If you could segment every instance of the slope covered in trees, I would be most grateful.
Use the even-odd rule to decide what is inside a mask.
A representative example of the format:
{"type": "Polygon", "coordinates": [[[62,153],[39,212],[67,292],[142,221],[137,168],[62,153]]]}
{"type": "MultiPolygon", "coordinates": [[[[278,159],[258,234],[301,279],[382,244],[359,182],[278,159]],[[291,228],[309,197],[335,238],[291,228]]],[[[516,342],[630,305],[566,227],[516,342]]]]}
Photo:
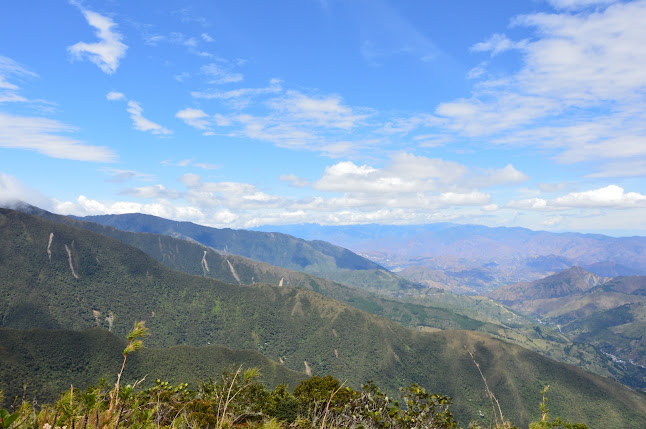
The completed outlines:
{"type": "Polygon", "coordinates": [[[505,343],[483,334],[463,331],[422,332],[409,330],[396,323],[361,311],[307,290],[265,285],[233,285],[202,277],[192,276],[164,267],[142,252],[110,238],[9,210],[0,210],[0,318],[3,327],[22,329],[36,327],[82,330],[97,325],[108,328],[122,336],[138,320],[145,319],[154,335],[147,342],[154,347],[218,344],[239,349],[255,350],[291,369],[302,371],[308,368],[315,374],[331,374],[355,387],[371,379],[390,391],[416,382],[431,391],[455,397],[455,413],[467,421],[479,416],[478,411],[489,407],[480,376],[465,348],[474,351],[492,389],[507,407],[512,420],[524,426],[537,415],[536,405],[543,385],[552,385],[555,413],[569,419],[613,427],[630,427],[646,417],[646,400],[635,392],[609,380],[554,361],[522,348],[505,343]]]}

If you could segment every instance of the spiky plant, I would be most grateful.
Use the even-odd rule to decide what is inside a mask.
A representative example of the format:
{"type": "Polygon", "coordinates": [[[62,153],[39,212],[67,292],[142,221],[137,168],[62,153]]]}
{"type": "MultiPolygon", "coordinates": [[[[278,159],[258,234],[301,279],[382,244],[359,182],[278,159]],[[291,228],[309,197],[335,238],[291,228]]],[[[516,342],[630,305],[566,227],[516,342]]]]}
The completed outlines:
{"type": "Polygon", "coordinates": [[[128,333],[127,338],[129,342],[128,346],[123,350],[123,360],[121,368],[118,374],[117,380],[115,384],[115,387],[112,393],[108,413],[110,414],[113,408],[117,406],[118,400],[119,383],[126,364],[127,357],[130,353],[140,349],[143,347],[143,341],[139,338],[144,338],[149,334],[144,321],[140,321],[135,323],[133,330],[128,333]]]}

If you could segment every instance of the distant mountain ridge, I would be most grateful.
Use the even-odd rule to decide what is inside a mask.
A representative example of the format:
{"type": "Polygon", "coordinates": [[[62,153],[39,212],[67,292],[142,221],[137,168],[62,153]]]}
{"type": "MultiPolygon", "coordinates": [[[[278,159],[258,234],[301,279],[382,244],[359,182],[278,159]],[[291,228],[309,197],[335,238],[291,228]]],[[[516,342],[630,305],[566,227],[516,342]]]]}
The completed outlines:
{"type": "Polygon", "coordinates": [[[646,275],[646,237],[611,237],[598,234],[560,233],[537,231],[516,227],[491,227],[445,223],[423,225],[373,225],[322,226],[313,224],[297,225],[262,226],[256,230],[285,232],[307,239],[323,239],[352,250],[396,272],[405,278],[431,286],[442,285],[440,273],[448,278],[444,282],[447,289],[460,293],[473,293],[480,294],[505,284],[536,280],[576,265],[583,267],[600,276],[635,275],[646,275]],[[420,266],[427,270],[427,276],[421,274],[420,266]]]}
{"type": "Polygon", "coordinates": [[[234,254],[292,270],[304,272],[352,286],[364,287],[368,284],[374,285],[370,290],[377,291],[381,290],[396,293],[403,289],[417,289],[421,287],[411,281],[389,273],[383,266],[342,247],[320,240],[309,241],[282,233],[264,232],[236,229],[222,229],[203,226],[188,222],[180,222],[142,214],[123,214],[117,215],[89,216],[77,219],[93,222],[126,231],[162,234],[193,241],[211,248],[223,254],[234,254]],[[349,271],[353,274],[345,276],[349,271]]]}
{"type": "Polygon", "coordinates": [[[226,228],[222,229],[203,226],[189,222],[174,221],[150,215],[132,213],[134,214],[87,216],[80,219],[111,226],[125,231],[156,233],[195,240],[220,252],[235,254],[290,269],[308,272],[323,272],[341,270],[365,270],[384,269],[380,265],[341,247],[319,240],[307,241],[287,234],[226,228]]]}
{"type": "Polygon", "coordinates": [[[499,287],[492,292],[488,294],[488,296],[502,303],[512,306],[518,303],[540,299],[545,299],[565,297],[584,293],[595,287],[608,283],[612,279],[608,277],[601,277],[587,271],[580,267],[575,266],[561,272],[545,278],[531,282],[522,282],[506,286],[499,287]]]}

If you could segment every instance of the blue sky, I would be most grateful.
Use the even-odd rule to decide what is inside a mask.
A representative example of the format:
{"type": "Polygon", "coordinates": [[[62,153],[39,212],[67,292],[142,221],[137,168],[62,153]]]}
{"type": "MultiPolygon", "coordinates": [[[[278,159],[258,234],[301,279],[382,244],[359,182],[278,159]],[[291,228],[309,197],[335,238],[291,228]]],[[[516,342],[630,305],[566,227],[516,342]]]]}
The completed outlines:
{"type": "Polygon", "coordinates": [[[0,202],[20,199],[58,213],[75,215],[140,212],[220,227],[239,227],[310,222],[325,224],[418,224],[442,221],[526,227],[536,229],[646,235],[646,1],[578,0],[482,1],[214,1],[22,1],[0,5],[0,202]]]}

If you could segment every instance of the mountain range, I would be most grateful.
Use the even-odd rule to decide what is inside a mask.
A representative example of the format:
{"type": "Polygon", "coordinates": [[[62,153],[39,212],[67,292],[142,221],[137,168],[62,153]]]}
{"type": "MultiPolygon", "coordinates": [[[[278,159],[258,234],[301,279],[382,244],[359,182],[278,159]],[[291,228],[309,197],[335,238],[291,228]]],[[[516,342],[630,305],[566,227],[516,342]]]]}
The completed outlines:
{"type": "MultiPolygon", "coordinates": [[[[631,387],[646,388],[646,382],[635,368],[627,368],[585,343],[574,343],[554,327],[539,326],[536,322],[488,298],[452,294],[442,289],[430,288],[421,291],[417,289],[400,289],[413,296],[392,297],[393,289],[369,287],[365,289],[380,291],[379,296],[357,288],[352,288],[324,279],[230,254],[221,254],[193,240],[189,241],[159,234],[124,231],[112,227],[54,214],[32,206],[22,205],[20,210],[49,220],[90,230],[119,240],[140,249],[166,266],[191,274],[207,276],[229,283],[246,284],[265,283],[309,289],[373,314],[385,317],[409,327],[426,331],[446,329],[464,329],[482,332],[529,349],[562,362],[573,364],[598,374],[611,377],[631,387]]],[[[335,274],[341,276],[365,275],[365,270],[343,270],[335,274]]],[[[387,281],[398,277],[391,273],[387,281]]],[[[285,252],[296,251],[286,246],[285,252]]],[[[260,234],[261,241],[267,239],[260,234]]],[[[380,270],[374,273],[387,273],[380,270]]]]}
{"type": "MultiPolygon", "coordinates": [[[[145,319],[153,334],[147,341],[148,346],[166,348],[183,344],[191,347],[208,348],[209,344],[256,351],[290,369],[313,374],[331,374],[353,385],[372,379],[389,389],[416,382],[431,390],[451,395],[455,401],[453,409],[464,424],[490,407],[480,376],[465,348],[473,351],[487,378],[490,387],[507,409],[507,416],[521,426],[539,415],[540,391],[545,384],[551,384],[553,412],[571,420],[587,422],[596,427],[639,427],[646,419],[646,397],[608,379],[591,374],[481,333],[459,330],[428,332],[408,329],[397,323],[354,308],[309,290],[266,284],[230,284],[206,277],[186,274],[164,266],[140,250],[109,237],[3,208],[0,212],[0,327],[16,329],[11,335],[31,339],[38,328],[79,331],[97,326],[122,337],[135,320],[145,319]]],[[[4,371],[11,359],[4,351],[0,369],[4,371]]],[[[72,371],[66,381],[73,381],[78,371],[72,371]]]]}
{"type": "Polygon", "coordinates": [[[536,280],[574,266],[580,266],[600,276],[637,275],[646,275],[646,237],[611,237],[598,234],[556,233],[519,228],[501,227],[492,228],[478,225],[466,225],[450,223],[437,223],[426,225],[372,225],[323,226],[314,224],[263,226],[257,230],[288,233],[310,240],[325,240],[352,250],[374,261],[416,283],[443,288],[459,293],[481,294],[506,284],[536,280]]]}
{"type": "Polygon", "coordinates": [[[548,277],[531,282],[522,282],[497,288],[489,296],[523,313],[530,314],[558,327],[566,335],[575,342],[590,344],[625,365],[635,365],[640,369],[641,377],[646,378],[646,276],[638,276],[600,277],[579,267],[574,267],[548,277]]]}

